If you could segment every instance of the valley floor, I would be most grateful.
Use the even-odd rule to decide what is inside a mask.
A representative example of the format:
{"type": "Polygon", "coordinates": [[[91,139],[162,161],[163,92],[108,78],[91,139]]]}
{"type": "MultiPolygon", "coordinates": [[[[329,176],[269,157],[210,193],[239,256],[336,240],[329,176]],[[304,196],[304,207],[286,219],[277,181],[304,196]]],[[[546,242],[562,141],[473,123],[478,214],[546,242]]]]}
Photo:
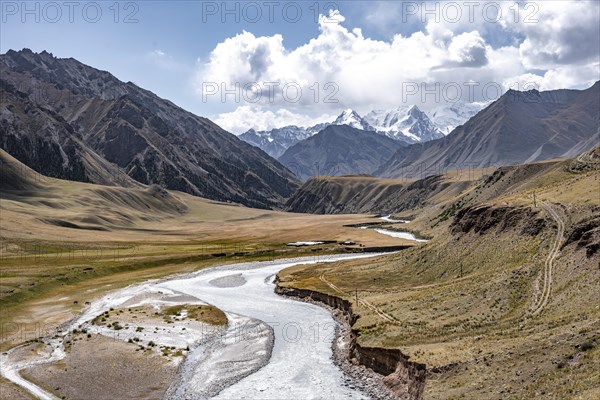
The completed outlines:
{"type": "MultiPolygon", "coordinates": [[[[20,345],[25,345],[9,355],[18,364],[32,357],[48,357],[55,336],[63,338],[62,345],[69,354],[66,359],[30,367],[21,374],[50,396],[76,398],[90,396],[161,397],[175,378],[178,364],[189,354],[185,343],[159,343],[157,338],[144,340],[149,332],[148,327],[124,341],[105,338],[107,333],[124,334],[135,328],[151,324],[154,328],[167,329],[161,315],[155,323],[147,319],[152,314],[133,305],[113,310],[96,310],[95,305],[107,295],[128,286],[180,274],[192,273],[217,265],[306,256],[318,259],[333,253],[353,253],[386,246],[411,245],[413,241],[394,238],[351,226],[373,221],[370,215],[319,216],[254,209],[206,200],[180,193],[154,188],[127,189],[64,181],[42,177],[21,165],[4,153],[2,179],[14,186],[1,192],[0,205],[2,235],[0,246],[0,327],[0,348],[3,352],[20,345]],[[90,316],[97,324],[71,323],[92,310],[102,314],[90,316]],[[107,379],[100,380],[93,378],[100,369],[107,379]],[[287,245],[296,242],[310,242],[305,246],[287,245]],[[120,365],[132,366],[123,372],[120,365]]],[[[3,378],[0,382],[2,394],[12,393],[12,398],[28,398],[28,394],[3,378]]],[[[225,288],[236,283],[232,279],[214,284],[225,288]]],[[[195,330],[186,324],[186,330],[191,334],[195,330]]],[[[230,314],[229,321],[240,317],[230,314]]]]}
{"type": "MultiPolygon", "coordinates": [[[[361,345],[399,348],[413,360],[428,365],[425,399],[469,398],[476,399],[515,398],[593,399],[600,396],[596,383],[600,377],[600,308],[597,301],[600,287],[600,171],[581,167],[568,160],[502,169],[426,197],[383,221],[371,215],[312,215],[260,210],[213,202],[155,188],[126,189],[53,180],[24,172],[8,178],[26,183],[20,189],[3,190],[0,205],[2,232],[0,268],[1,351],[27,343],[22,359],[47,352],[38,339],[57,335],[67,323],[91,308],[107,295],[130,285],[227,264],[301,256],[323,257],[329,254],[404,245],[411,248],[384,257],[323,264],[293,266],[279,273],[281,286],[307,288],[348,299],[360,316],[355,325],[361,345]],[[377,223],[381,229],[407,231],[428,241],[419,243],[358,227],[377,223]],[[320,242],[305,246],[288,246],[294,242],[320,242]]],[[[111,348],[93,333],[74,332],[69,364],[45,368],[36,367],[25,373],[32,382],[65,396],[65,387],[76,387],[62,368],[78,368],[82,381],[87,380],[82,362],[92,347],[111,348]]],[[[119,341],[119,345],[143,374],[149,366],[170,376],[168,361],[184,355],[183,344],[151,346],[119,341]]],[[[127,322],[130,330],[143,312],[132,306],[111,309],[103,324],[127,322]]],[[[168,388],[150,375],[145,375],[149,395],[161,396],[168,388]]],[[[4,379],[0,379],[0,389],[17,399],[28,395],[4,379]]],[[[226,288],[240,284],[240,277],[230,276],[212,286],[226,288]]],[[[99,350],[96,361],[108,368],[117,360],[99,350]]],[[[195,311],[188,307],[168,314],[170,319],[195,311]]],[[[125,386],[122,393],[135,393],[125,386]]]]}

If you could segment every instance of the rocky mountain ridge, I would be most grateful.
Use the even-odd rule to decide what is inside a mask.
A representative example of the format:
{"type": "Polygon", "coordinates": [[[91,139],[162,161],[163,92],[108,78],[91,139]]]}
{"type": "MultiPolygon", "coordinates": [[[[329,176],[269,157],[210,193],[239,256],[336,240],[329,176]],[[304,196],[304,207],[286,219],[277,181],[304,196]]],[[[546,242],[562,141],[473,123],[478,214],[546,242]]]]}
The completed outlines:
{"type": "Polygon", "coordinates": [[[259,208],[280,207],[299,185],[292,173],[278,162],[259,150],[225,131],[208,119],[197,116],[131,83],[122,82],[109,73],[92,68],[72,59],[59,59],[46,52],[38,53],[26,49],[21,51],[9,51],[0,57],[0,78],[2,101],[0,108],[0,147],[30,167],[45,175],[73,180],[112,185],[158,184],[165,187],[216,200],[235,202],[259,208]]]}
{"type": "Polygon", "coordinates": [[[559,157],[574,157],[598,144],[600,120],[600,81],[586,90],[558,90],[542,92],[535,90],[524,92],[510,90],[499,99],[478,113],[467,122],[454,130],[446,137],[428,142],[415,144],[402,148],[374,174],[384,177],[422,178],[452,170],[485,168],[528,163],[559,157]]]}

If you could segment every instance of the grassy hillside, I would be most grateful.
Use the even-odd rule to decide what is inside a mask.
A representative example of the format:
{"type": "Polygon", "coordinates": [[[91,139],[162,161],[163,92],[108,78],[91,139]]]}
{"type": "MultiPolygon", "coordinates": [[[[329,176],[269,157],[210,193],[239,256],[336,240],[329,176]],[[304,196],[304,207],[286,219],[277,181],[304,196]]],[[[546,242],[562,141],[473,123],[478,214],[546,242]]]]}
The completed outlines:
{"type": "Polygon", "coordinates": [[[578,161],[555,161],[516,167],[505,167],[466,186],[459,195],[437,197],[437,203],[424,208],[416,207],[403,211],[400,216],[411,214],[417,217],[408,227],[435,237],[428,243],[382,259],[353,261],[315,267],[299,266],[284,271],[279,275],[284,286],[309,288],[343,297],[351,301],[361,316],[354,328],[360,332],[360,344],[400,348],[414,360],[426,363],[429,371],[425,398],[434,399],[465,398],[476,399],[571,398],[594,399],[600,395],[597,384],[600,374],[600,312],[598,297],[600,290],[600,172],[588,156],[586,168],[576,168],[578,161]]]}
{"type": "Polygon", "coordinates": [[[480,169],[476,170],[457,171],[443,175],[433,176],[422,179],[381,179],[366,175],[357,175],[336,177],[332,176],[320,176],[309,179],[286,203],[286,210],[294,212],[301,212],[321,214],[351,213],[366,213],[375,212],[386,214],[403,211],[414,208],[422,208],[438,204],[441,199],[447,199],[459,194],[474,181],[487,174],[493,173],[494,169],[480,169]]]}

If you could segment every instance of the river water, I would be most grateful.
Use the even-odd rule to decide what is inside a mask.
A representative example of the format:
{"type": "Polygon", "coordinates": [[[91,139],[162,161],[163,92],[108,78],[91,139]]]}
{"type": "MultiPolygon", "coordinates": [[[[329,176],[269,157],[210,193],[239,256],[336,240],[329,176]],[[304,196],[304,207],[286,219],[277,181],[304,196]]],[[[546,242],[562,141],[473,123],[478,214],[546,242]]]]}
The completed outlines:
{"type": "MultiPolygon", "coordinates": [[[[215,398],[222,399],[275,399],[286,398],[321,399],[360,399],[366,396],[348,384],[342,372],[332,361],[332,342],[334,338],[335,322],[332,316],[325,308],[283,297],[274,293],[274,277],[282,269],[301,264],[312,264],[380,256],[385,253],[360,254],[319,256],[275,261],[236,264],[207,269],[194,273],[159,281],[151,281],[118,290],[95,302],[76,320],[76,324],[83,323],[111,307],[117,308],[146,293],[166,292],[187,294],[221,309],[228,315],[230,322],[227,330],[236,337],[218,350],[224,354],[210,357],[207,365],[192,371],[200,371],[188,378],[187,383],[192,387],[202,386],[211,370],[213,383],[222,375],[224,379],[235,374],[236,362],[247,365],[257,358],[264,357],[264,350],[257,350],[250,341],[245,346],[244,337],[244,325],[250,321],[262,321],[272,328],[274,340],[271,356],[266,365],[222,390],[215,398]],[[233,360],[224,365],[222,359],[233,360]]],[[[19,370],[33,364],[10,362],[10,357],[2,356],[2,375],[42,398],[54,397],[32,383],[25,381],[17,374],[19,370]]],[[[256,342],[256,333],[252,340],[256,342]]]]}
{"type": "Polygon", "coordinates": [[[332,361],[332,342],[334,337],[335,321],[327,310],[318,306],[282,297],[274,293],[273,277],[282,269],[301,264],[373,257],[381,254],[323,256],[284,261],[252,263],[220,267],[204,271],[198,275],[159,283],[161,287],[193,295],[225,311],[238,314],[265,322],[273,328],[275,339],[271,358],[266,366],[222,391],[215,399],[269,399],[292,398],[315,399],[320,398],[337,399],[352,399],[365,398],[360,392],[347,386],[342,372],[332,361]],[[240,274],[246,282],[240,286],[220,287],[210,283],[217,279],[240,274]]]}
{"type": "Polygon", "coordinates": [[[409,232],[396,231],[384,229],[373,229],[378,233],[382,234],[396,238],[400,238],[417,242],[424,243],[429,241],[425,239],[420,239],[416,238],[416,236],[409,232]]]}

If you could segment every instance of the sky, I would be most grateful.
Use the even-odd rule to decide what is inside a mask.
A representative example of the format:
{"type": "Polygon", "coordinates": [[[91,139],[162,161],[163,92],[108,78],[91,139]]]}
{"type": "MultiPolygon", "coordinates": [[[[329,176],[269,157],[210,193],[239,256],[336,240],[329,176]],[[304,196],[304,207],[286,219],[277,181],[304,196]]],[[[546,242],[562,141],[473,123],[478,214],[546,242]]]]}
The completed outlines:
{"type": "Polygon", "coordinates": [[[582,89],[600,79],[600,1],[339,1],[335,2],[297,1],[86,1],[26,2],[1,0],[0,5],[0,53],[25,48],[38,52],[45,50],[59,57],[71,57],[96,68],[109,71],[122,81],[131,81],[196,114],[210,118],[229,131],[238,134],[250,128],[267,129],[293,124],[303,126],[333,120],[342,110],[351,108],[363,115],[374,109],[386,109],[415,104],[424,110],[459,101],[474,102],[493,100],[510,88],[522,90],[582,89]]]}

